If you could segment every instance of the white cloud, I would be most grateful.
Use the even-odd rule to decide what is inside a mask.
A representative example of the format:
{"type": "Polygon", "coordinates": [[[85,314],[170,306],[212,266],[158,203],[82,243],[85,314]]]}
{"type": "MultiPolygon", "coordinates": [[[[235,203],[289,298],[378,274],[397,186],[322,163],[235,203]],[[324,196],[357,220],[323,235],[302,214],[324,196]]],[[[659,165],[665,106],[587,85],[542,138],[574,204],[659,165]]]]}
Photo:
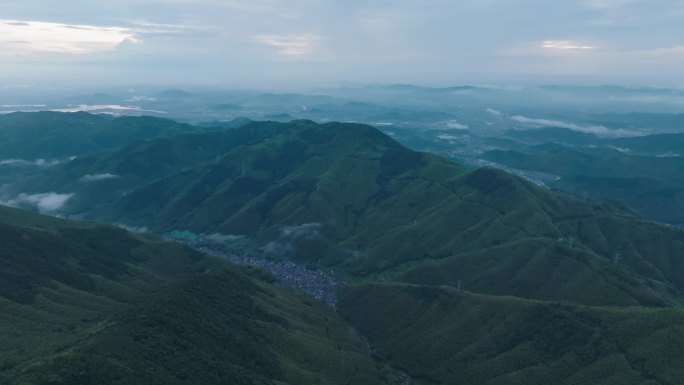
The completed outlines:
{"type": "Polygon", "coordinates": [[[10,206],[16,207],[28,204],[37,208],[40,212],[47,213],[54,213],[64,207],[64,206],[75,194],[61,194],[50,192],[51,193],[31,194],[20,193],[16,198],[6,201],[0,202],[1,203],[10,206]]]}
{"type": "Polygon", "coordinates": [[[209,241],[213,243],[225,243],[234,242],[242,240],[243,240],[247,237],[244,235],[240,235],[213,233],[215,234],[208,235],[204,238],[209,241]]]}
{"type": "Polygon", "coordinates": [[[517,115],[510,118],[512,120],[533,127],[553,127],[566,128],[575,131],[594,134],[600,136],[638,136],[639,133],[623,130],[611,130],[604,126],[596,125],[582,125],[555,120],[530,118],[523,116],[517,115]]]}
{"type": "Polygon", "coordinates": [[[682,84],[681,63],[665,59],[630,65],[628,72],[615,57],[619,55],[633,61],[635,50],[645,50],[681,44],[681,21],[684,14],[684,2],[680,0],[585,0],[553,2],[496,0],[438,1],[410,1],[252,0],[116,0],[112,2],[65,0],[56,5],[50,0],[4,0],[0,19],[52,21],[44,24],[0,25],[0,55],[40,52],[90,52],[94,49],[111,51],[77,57],[60,57],[55,60],[25,60],[21,57],[0,62],[2,82],[9,84],[41,84],[45,82],[122,83],[130,84],[173,83],[180,79],[187,84],[209,84],[248,87],[318,86],[335,82],[378,83],[415,83],[445,86],[457,79],[469,82],[529,83],[579,81],[598,83],[682,84]],[[91,31],[68,28],[68,23],[119,27],[91,31]],[[125,39],[143,39],[146,45],[131,48],[125,39]],[[302,65],[282,65],[310,58],[317,59],[302,65]],[[92,35],[95,41],[93,49],[82,41],[92,35]],[[264,54],[282,59],[267,61],[264,54]]]}
{"type": "Polygon", "coordinates": [[[436,138],[447,141],[452,142],[460,139],[459,137],[451,135],[445,134],[441,134],[436,136],[438,137],[436,138]]]}
{"type": "Polygon", "coordinates": [[[139,42],[134,36],[134,32],[126,28],[93,26],[87,25],[74,25],[48,22],[9,20],[0,20],[0,56],[25,55],[40,53],[56,53],[79,54],[113,50],[123,42],[139,42]]]}
{"type": "Polygon", "coordinates": [[[322,39],[322,37],[309,34],[296,34],[294,35],[261,35],[253,37],[255,41],[265,46],[275,49],[278,54],[288,57],[301,57],[309,55],[313,53],[318,44],[322,39]]]}
{"type": "Polygon", "coordinates": [[[114,225],[124,229],[130,232],[139,233],[146,233],[150,230],[146,227],[140,227],[124,225],[125,224],[114,223],[114,225]]]}
{"type": "Polygon", "coordinates": [[[277,240],[269,242],[262,246],[261,249],[265,254],[280,255],[286,255],[294,252],[296,248],[295,246],[295,242],[305,240],[312,240],[320,237],[320,230],[322,226],[320,223],[306,223],[306,224],[291,226],[286,226],[281,228],[281,233],[277,240]]]}
{"type": "Polygon", "coordinates": [[[451,120],[447,122],[446,127],[450,129],[465,130],[469,129],[469,126],[462,124],[454,120],[451,120]]]}
{"type": "Polygon", "coordinates": [[[108,105],[107,105],[80,105],[75,107],[56,109],[49,110],[51,111],[71,113],[76,112],[104,113],[114,111],[128,111],[133,112],[166,114],[167,112],[163,111],[142,109],[141,107],[137,106],[108,105]]]}
{"type": "Polygon", "coordinates": [[[542,48],[549,50],[592,50],[597,48],[597,47],[584,44],[580,42],[568,40],[545,40],[541,45],[542,48]]]}
{"type": "Polygon", "coordinates": [[[31,160],[17,159],[8,159],[4,160],[0,160],[0,166],[6,165],[9,166],[28,166],[45,167],[49,167],[57,165],[63,162],[57,160],[53,160],[49,161],[44,159],[31,160]]]}
{"type": "Polygon", "coordinates": [[[321,227],[321,223],[309,223],[296,226],[287,226],[282,228],[281,231],[282,236],[287,238],[294,239],[312,239],[316,238],[320,235],[319,231],[321,227]]]}
{"type": "Polygon", "coordinates": [[[80,180],[85,182],[89,182],[105,180],[117,178],[120,176],[108,173],[104,173],[102,174],[92,174],[84,175],[80,180]]]}
{"type": "Polygon", "coordinates": [[[581,2],[584,6],[595,9],[601,9],[606,10],[625,7],[625,6],[641,2],[643,0],[585,0],[581,2]]]}
{"type": "Polygon", "coordinates": [[[490,114],[496,116],[501,116],[502,114],[501,112],[495,109],[491,108],[487,108],[486,111],[490,114]]]}

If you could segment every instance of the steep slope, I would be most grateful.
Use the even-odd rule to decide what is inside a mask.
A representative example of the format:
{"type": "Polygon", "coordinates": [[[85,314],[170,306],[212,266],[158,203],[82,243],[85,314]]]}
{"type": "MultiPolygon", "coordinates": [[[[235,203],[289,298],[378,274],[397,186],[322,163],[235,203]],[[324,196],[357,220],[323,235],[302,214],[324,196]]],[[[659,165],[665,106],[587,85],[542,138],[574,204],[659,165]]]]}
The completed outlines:
{"type": "Polygon", "coordinates": [[[681,346],[684,341],[684,313],[681,309],[607,308],[584,307],[550,302],[533,301],[510,297],[494,297],[458,291],[452,288],[388,284],[369,284],[345,289],[340,302],[341,312],[366,335],[377,356],[409,374],[421,384],[505,385],[510,384],[544,385],[548,384],[571,385],[589,384],[600,385],[649,385],[680,384],[684,378],[684,371],[679,363],[684,356],[681,346]]]}
{"type": "Polygon", "coordinates": [[[367,357],[366,347],[331,309],[297,292],[275,287],[258,278],[265,273],[251,269],[242,269],[179,245],[105,226],[60,220],[0,206],[0,261],[2,265],[0,281],[0,327],[3,331],[0,352],[0,384],[221,384],[230,383],[259,384],[312,384],[383,383],[373,361],[367,357]]]}

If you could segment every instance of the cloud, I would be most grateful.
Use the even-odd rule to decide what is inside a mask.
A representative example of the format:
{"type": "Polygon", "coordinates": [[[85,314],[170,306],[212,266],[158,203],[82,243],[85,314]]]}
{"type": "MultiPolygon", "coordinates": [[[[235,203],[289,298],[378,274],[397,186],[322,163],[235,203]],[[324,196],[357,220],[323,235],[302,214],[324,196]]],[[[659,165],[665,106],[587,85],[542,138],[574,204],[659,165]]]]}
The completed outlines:
{"type": "Polygon", "coordinates": [[[86,25],[75,25],[49,22],[6,20],[0,19],[0,56],[28,55],[39,53],[54,53],[77,54],[114,50],[118,45],[125,41],[137,42],[133,31],[127,28],[111,27],[102,27],[86,25]]]}
{"type": "Polygon", "coordinates": [[[469,129],[469,126],[462,124],[454,120],[451,120],[446,123],[446,127],[450,129],[465,130],[469,129]]]}
{"type": "Polygon", "coordinates": [[[549,50],[559,50],[563,51],[582,50],[590,50],[597,49],[598,47],[587,45],[580,42],[568,40],[545,40],[541,45],[542,48],[549,50]]]}
{"type": "Polygon", "coordinates": [[[445,134],[439,134],[441,135],[437,135],[437,138],[447,141],[451,142],[459,140],[460,138],[456,136],[445,134]]]}
{"type": "Polygon", "coordinates": [[[8,159],[4,160],[0,160],[0,166],[6,165],[9,166],[28,166],[45,167],[49,167],[57,165],[63,162],[56,160],[50,160],[50,161],[43,159],[32,160],[16,159],[8,159]]]}
{"type": "Polygon", "coordinates": [[[487,108],[486,111],[487,112],[492,115],[497,116],[501,116],[502,114],[501,112],[495,109],[491,108],[487,108]]]}
{"type": "Polygon", "coordinates": [[[80,106],[65,108],[56,109],[52,109],[49,111],[71,113],[76,112],[80,112],[103,113],[115,111],[125,111],[145,113],[153,113],[164,114],[168,113],[164,111],[143,109],[138,106],[107,105],[78,105],[80,106]]]}
{"type": "Polygon", "coordinates": [[[206,236],[205,239],[210,242],[219,244],[228,243],[239,241],[246,239],[246,235],[239,235],[214,233],[206,236]]]}
{"type": "Polygon", "coordinates": [[[0,62],[4,84],[80,83],[93,85],[162,83],[175,87],[181,78],[184,84],[207,84],[245,88],[321,87],[343,82],[368,83],[414,83],[445,86],[457,79],[471,83],[484,82],[527,84],[578,82],[682,85],[681,63],[666,58],[624,67],[621,63],[642,60],[634,51],[679,45],[684,3],[679,0],[583,0],[560,2],[486,0],[450,1],[389,1],[273,0],[116,0],[112,2],[63,1],[56,7],[48,0],[7,0],[1,17],[9,24],[0,24],[0,55],[46,52],[101,52],[95,55],[64,55],[54,60],[28,60],[18,57],[0,62]],[[130,42],[142,39],[145,46],[130,47],[130,42]],[[28,20],[44,20],[52,23],[36,24],[28,20]]]}
{"type": "Polygon", "coordinates": [[[64,206],[75,194],[62,194],[51,192],[50,193],[30,194],[21,193],[15,198],[8,201],[4,201],[0,203],[10,206],[17,207],[25,205],[29,205],[38,208],[39,211],[43,213],[54,213],[63,208],[64,206]]]}
{"type": "Polygon", "coordinates": [[[300,57],[307,56],[313,53],[318,44],[322,39],[322,37],[309,34],[297,34],[293,35],[263,35],[255,36],[254,40],[258,43],[271,48],[275,49],[278,54],[287,57],[300,57]]]}
{"type": "Polygon", "coordinates": [[[272,255],[283,256],[294,253],[294,248],[291,243],[287,242],[276,241],[272,241],[267,243],[259,249],[265,254],[272,255]]]}
{"type": "Polygon", "coordinates": [[[124,229],[130,232],[139,233],[145,233],[149,232],[149,228],[143,226],[143,227],[130,226],[118,223],[114,223],[114,225],[124,229]]]}
{"type": "Polygon", "coordinates": [[[320,223],[309,223],[295,226],[287,226],[282,228],[281,231],[282,236],[289,239],[294,240],[306,239],[307,240],[314,239],[320,236],[320,232],[319,232],[321,225],[320,223]]]}
{"type": "Polygon", "coordinates": [[[607,10],[619,8],[622,8],[626,6],[641,2],[643,0],[583,0],[582,5],[589,8],[603,10],[607,10]]]}
{"type": "Polygon", "coordinates": [[[274,255],[279,255],[281,256],[294,253],[296,248],[294,244],[298,241],[312,240],[320,237],[320,229],[322,225],[319,223],[308,223],[306,224],[291,226],[286,226],[281,228],[280,235],[277,240],[266,243],[261,249],[264,253],[274,255]]]}
{"type": "Polygon", "coordinates": [[[100,181],[103,180],[118,178],[120,176],[108,173],[104,173],[102,174],[91,174],[85,175],[79,180],[86,182],[100,181]]]}
{"type": "Polygon", "coordinates": [[[639,133],[623,130],[611,130],[604,126],[596,125],[580,125],[556,120],[531,118],[523,116],[517,115],[510,118],[512,120],[529,126],[538,127],[553,127],[566,128],[575,131],[593,134],[600,136],[636,136],[640,135],[639,133]]]}
{"type": "MultiPolygon", "coordinates": [[[[33,108],[46,107],[46,105],[44,104],[6,104],[4,105],[0,105],[0,108],[33,108]]],[[[6,89],[8,87],[2,87],[6,89]]]]}

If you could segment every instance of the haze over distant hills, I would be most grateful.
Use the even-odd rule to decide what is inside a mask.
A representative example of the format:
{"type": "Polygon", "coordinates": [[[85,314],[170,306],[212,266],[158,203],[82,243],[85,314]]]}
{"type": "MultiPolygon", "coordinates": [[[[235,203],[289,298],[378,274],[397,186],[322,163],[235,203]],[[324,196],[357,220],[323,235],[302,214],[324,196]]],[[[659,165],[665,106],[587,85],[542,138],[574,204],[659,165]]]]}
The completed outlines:
{"type": "MultiPolygon", "coordinates": [[[[47,97],[27,91],[15,92],[8,101],[7,111],[22,109],[80,110],[118,115],[152,115],[175,118],[195,124],[203,130],[212,127],[235,127],[251,119],[287,122],[298,119],[309,119],[317,122],[348,121],[371,124],[412,149],[432,152],[469,167],[491,166],[501,168],[538,183],[570,192],[584,199],[612,199],[628,205],[630,209],[651,219],[672,224],[682,224],[684,219],[680,202],[682,175],[675,170],[665,177],[657,178],[632,170],[629,180],[594,178],[577,170],[570,174],[551,167],[529,167],[536,162],[521,164],[502,157],[494,158],[492,151],[513,151],[529,153],[528,147],[546,143],[559,143],[581,153],[592,148],[622,150],[624,157],[619,163],[624,166],[640,161],[636,156],[675,158],[682,155],[680,135],[684,130],[684,121],[681,108],[683,92],[675,88],[600,86],[593,87],[571,86],[459,86],[435,88],[401,84],[318,89],[306,92],[244,91],[192,88],[186,90],[143,87],[112,89],[102,92],[74,91],[73,95],[47,97]],[[16,105],[22,92],[27,106],[16,105]],[[586,188],[594,183],[596,188],[586,188]]],[[[0,162],[0,168],[10,162],[22,161],[46,164],[64,159],[16,158],[10,150],[0,162]]],[[[63,157],[74,157],[87,148],[96,148],[104,137],[94,137],[80,149],[65,145],[63,157]]],[[[676,163],[677,159],[655,160],[641,158],[647,163],[676,163]]],[[[601,163],[609,159],[593,151],[594,160],[601,163]]],[[[32,149],[52,136],[47,135],[45,139],[25,145],[32,149]]],[[[4,179],[11,179],[8,166],[3,168],[4,179]]],[[[151,130],[141,135],[156,136],[151,130]]],[[[178,127],[175,133],[189,129],[178,127]]]]}

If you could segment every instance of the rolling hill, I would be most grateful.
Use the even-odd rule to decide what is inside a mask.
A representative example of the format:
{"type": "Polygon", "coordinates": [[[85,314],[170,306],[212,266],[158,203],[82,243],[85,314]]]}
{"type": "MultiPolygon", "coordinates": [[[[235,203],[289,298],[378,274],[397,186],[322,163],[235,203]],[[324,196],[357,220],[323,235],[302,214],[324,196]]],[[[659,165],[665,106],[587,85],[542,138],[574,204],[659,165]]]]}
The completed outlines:
{"type": "Polygon", "coordinates": [[[342,314],[366,335],[377,356],[409,374],[417,384],[492,385],[518,384],[537,385],[555,384],[564,385],[592,384],[597,385],[649,385],[680,384],[684,376],[684,371],[680,364],[684,334],[684,310],[678,309],[615,308],[587,307],[551,302],[534,301],[504,296],[490,296],[455,290],[449,287],[421,286],[394,284],[367,284],[344,289],[340,304],[342,314]]]}
{"type": "Polygon", "coordinates": [[[591,305],[634,305],[669,306],[681,303],[684,278],[682,231],[649,223],[611,204],[587,203],[573,197],[534,186],[521,179],[494,169],[466,170],[437,156],[408,150],[374,128],[362,125],[333,123],[321,125],[308,121],[287,123],[255,122],[234,130],[176,136],[147,141],[59,166],[49,175],[20,182],[14,187],[25,194],[52,192],[75,195],[64,207],[65,213],[77,214],[165,233],[178,230],[207,234],[217,233],[250,240],[261,253],[292,257],[303,263],[336,270],[351,279],[396,280],[418,284],[466,285],[467,289],[494,295],[508,295],[545,300],[565,300],[591,305]],[[120,177],[92,184],[79,182],[83,175],[113,173],[120,177]]]}
{"type": "Polygon", "coordinates": [[[94,115],[83,112],[74,113],[47,112],[27,113],[18,112],[0,116],[0,160],[13,159],[31,160],[38,159],[62,159],[122,146],[136,141],[185,133],[203,131],[200,128],[164,119],[149,117],[130,117],[124,116],[116,118],[108,115],[94,115]]]}
{"type": "MultiPolygon", "coordinates": [[[[616,200],[625,204],[640,215],[658,221],[679,225],[684,224],[684,183],[682,179],[684,167],[684,159],[672,152],[682,150],[675,139],[665,139],[671,135],[655,135],[651,137],[624,139],[619,140],[620,146],[630,146],[619,150],[608,148],[573,148],[556,144],[548,144],[530,147],[519,151],[509,151],[497,150],[484,153],[483,158],[514,168],[539,171],[559,176],[559,180],[552,182],[550,186],[587,198],[616,200]],[[638,155],[631,153],[632,148],[636,153],[645,152],[662,142],[669,142],[672,149],[668,156],[638,155]]],[[[661,146],[654,154],[664,154],[667,147],[661,146]]]]}
{"type": "Polygon", "coordinates": [[[332,309],[300,293],[268,284],[273,279],[263,271],[238,267],[177,244],[165,242],[148,235],[132,234],[117,228],[90,223],[66,221],[0,206],[0,283],[0,327],[3,331],[0,349],[0,384],[226,384],[340,384],[357,383],[380,384],[384,382],[374,362],[368,358],[366,346],[332,309]]]}

